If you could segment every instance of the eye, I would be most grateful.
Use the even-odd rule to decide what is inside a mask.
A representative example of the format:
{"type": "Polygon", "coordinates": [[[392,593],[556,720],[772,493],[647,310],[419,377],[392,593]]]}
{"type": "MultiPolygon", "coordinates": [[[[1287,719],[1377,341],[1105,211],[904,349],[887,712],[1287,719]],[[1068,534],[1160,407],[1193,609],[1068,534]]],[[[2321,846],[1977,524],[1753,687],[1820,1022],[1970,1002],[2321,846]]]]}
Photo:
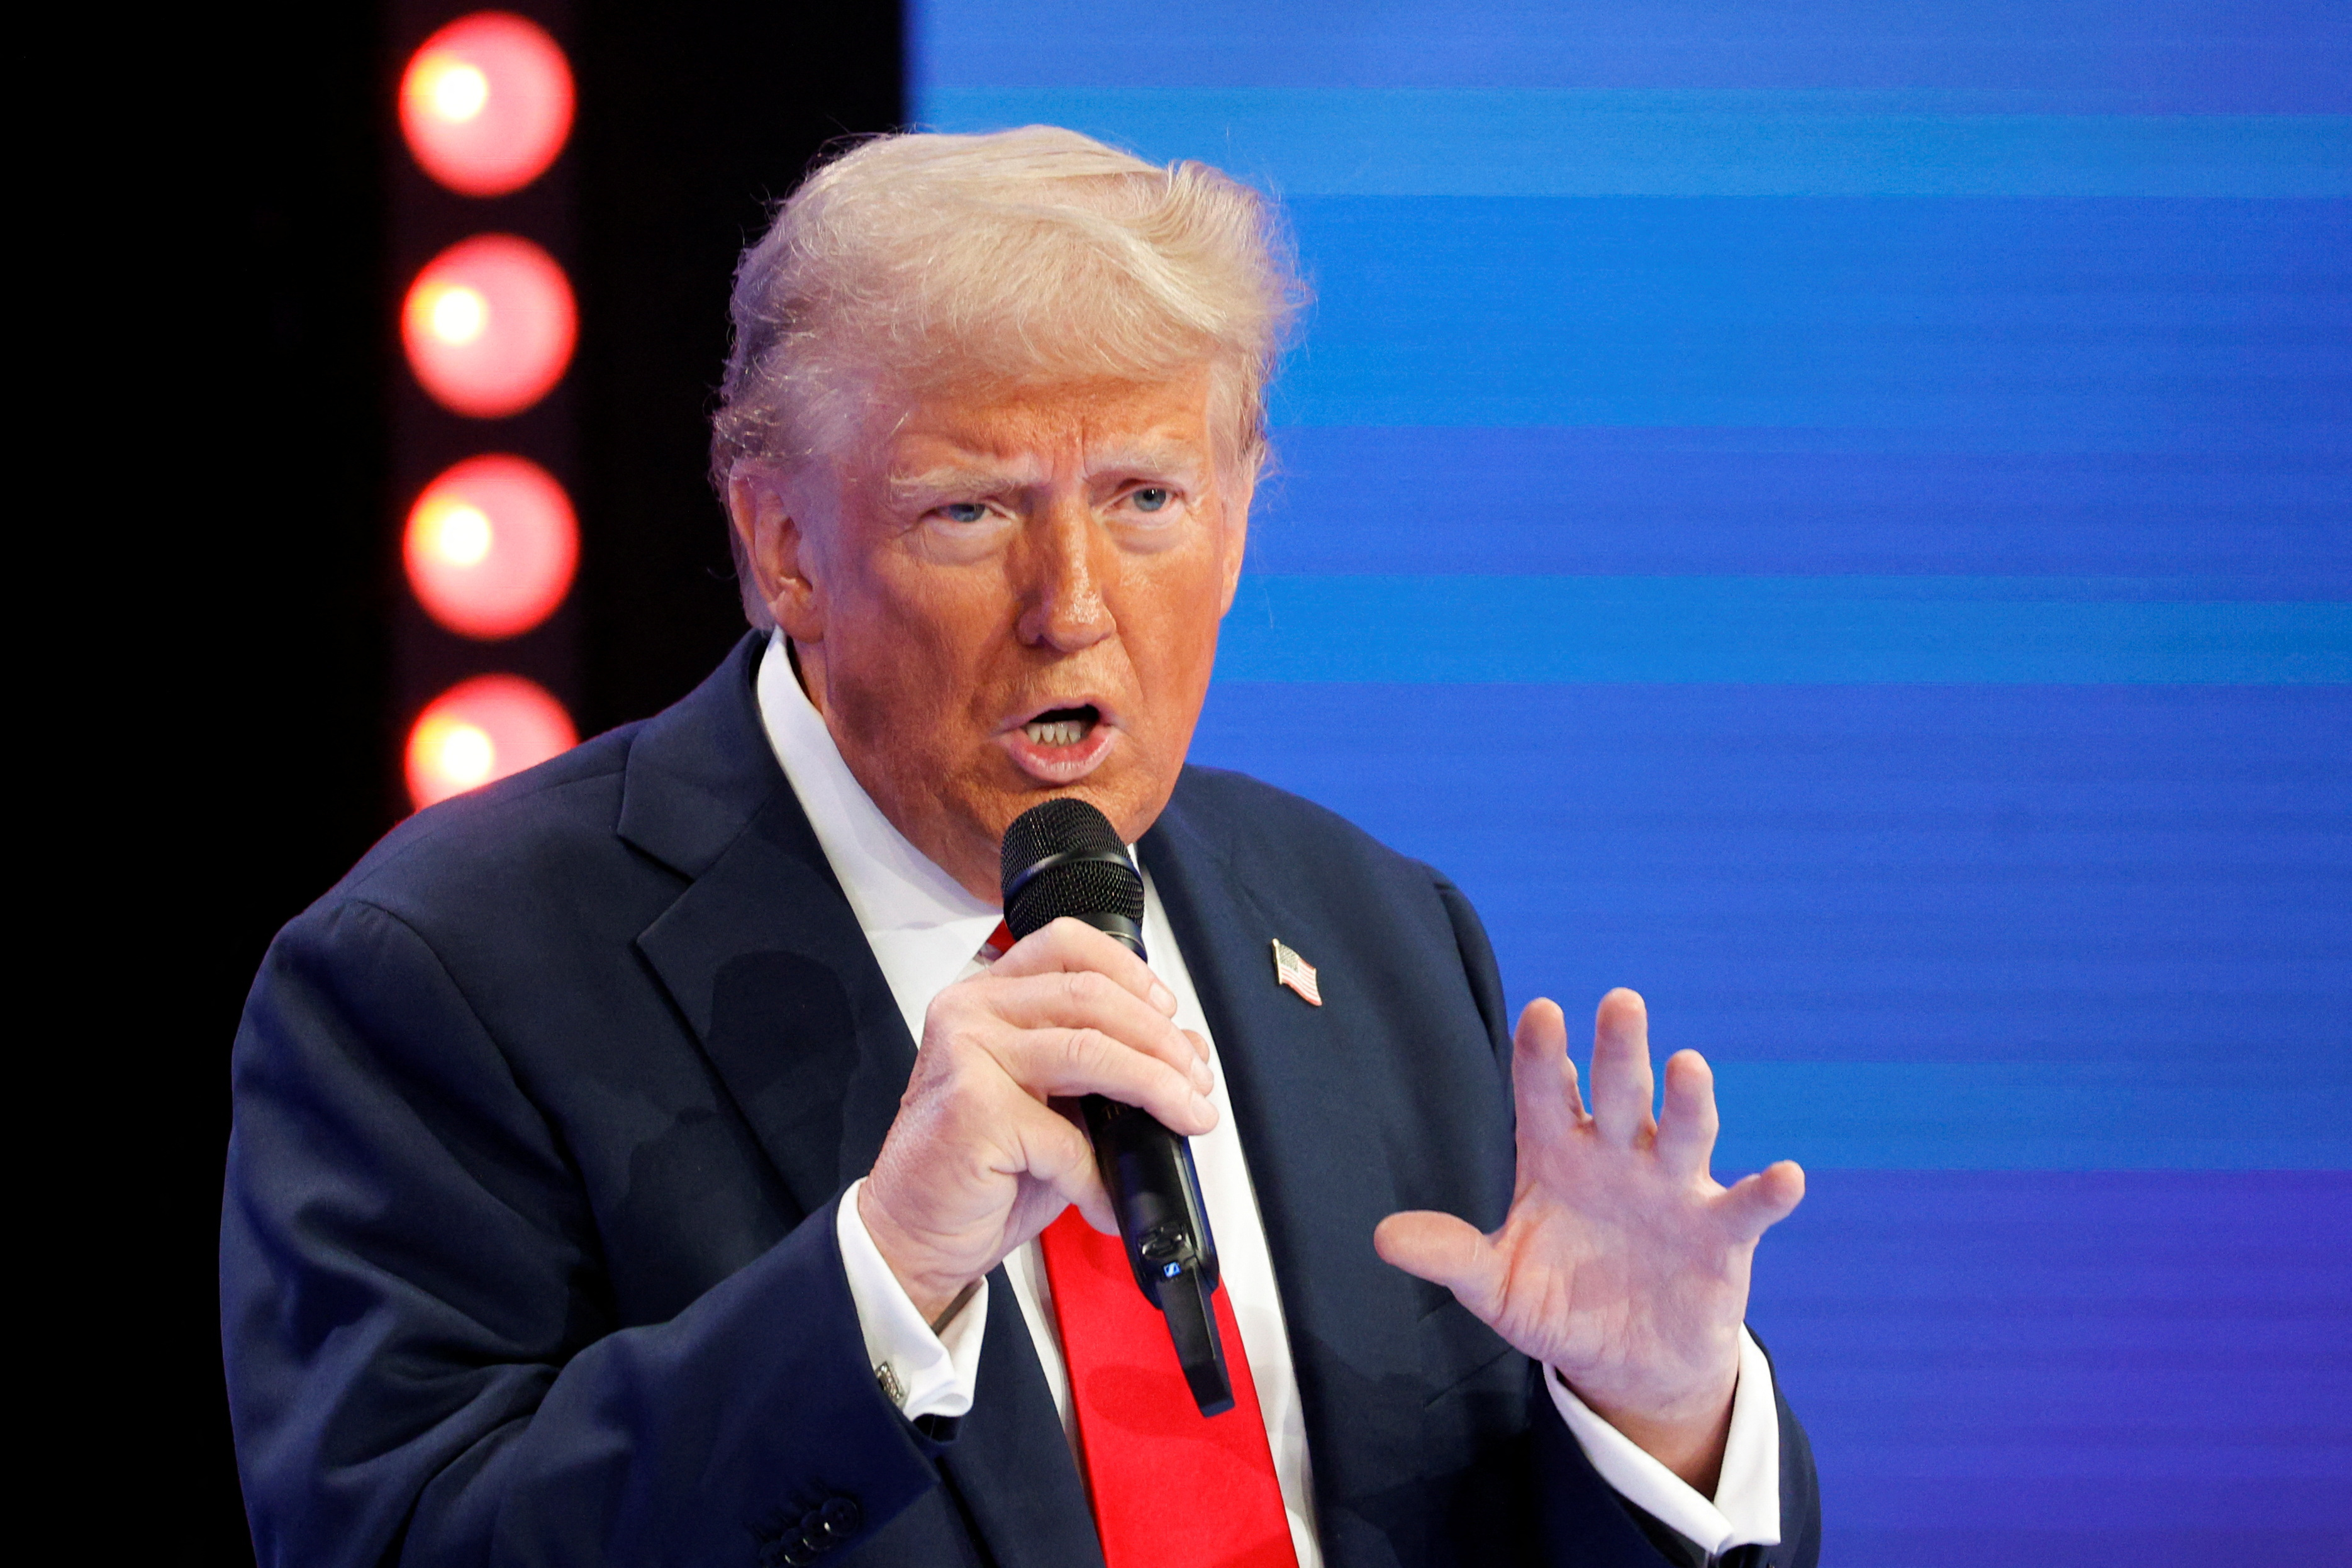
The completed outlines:
{"type": "Polygon", "coordinates": [[[955,524],[973,524],[983,520],[987,514],[987,507],[980,502],[957,502],[945,505],[938,508],[938,513],[955,524]]]}
{"type": "Polygon", "coordinates": [[[1144,486],[1132,492],[1129,498],[1138,510],[1149,513],[1161,511],[1173,498],[1172,493],[1169,488],[1159,486],[1144,486]]]}

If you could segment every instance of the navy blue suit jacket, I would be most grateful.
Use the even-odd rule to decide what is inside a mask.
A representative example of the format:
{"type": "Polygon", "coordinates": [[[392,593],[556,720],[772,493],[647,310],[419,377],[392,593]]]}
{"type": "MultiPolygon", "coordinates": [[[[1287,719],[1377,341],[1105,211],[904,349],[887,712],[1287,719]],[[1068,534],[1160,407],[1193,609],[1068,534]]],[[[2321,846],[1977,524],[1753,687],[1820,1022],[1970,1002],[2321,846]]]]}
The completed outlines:
{"type": "MultiPolygon", "coordinates": [[[[264,1563],[846,1563],[1071,1568],[1100,1563],[1087,1500],[1012,1291],[997,1278],[973,1411],[958,1424],[909,1424],[876,1387],[835,1247],[833,1204],[877,1154],[916,1047],[761,727],[751,685],[760,643],[750,637],[708,683],[666,713],[404,823],[278,937],[256,983],[239,1036],[223,1242],[223,1330],[246,1500],[264,1563]]],[[[1442,1208],[1493,1228],[1513,1189],[1509,1046],[1496,967],[1475,915],[1451,884],[1318,808],[1236,775],[1190,768],[1141,846],[1219,1044],[1282,1291],[1310,1445],[1321,1541],[1333,1568],[1522,1562],[1654,1566],[1675,1541],[1621,1505],[1566,1434],[1528,1364],[1450,1298],[1376,1260],[1372,1227],[1398,1208],[1442,1208]],[[1279,936],[1320,967],[1322,1009],[1275,986],[1268,943],[1279,936]]],[[[1817,1517],[1810,1455],[1783,1408],[1784,1536],[1769,1563],[1810,1564],[1817,1517]]]]}

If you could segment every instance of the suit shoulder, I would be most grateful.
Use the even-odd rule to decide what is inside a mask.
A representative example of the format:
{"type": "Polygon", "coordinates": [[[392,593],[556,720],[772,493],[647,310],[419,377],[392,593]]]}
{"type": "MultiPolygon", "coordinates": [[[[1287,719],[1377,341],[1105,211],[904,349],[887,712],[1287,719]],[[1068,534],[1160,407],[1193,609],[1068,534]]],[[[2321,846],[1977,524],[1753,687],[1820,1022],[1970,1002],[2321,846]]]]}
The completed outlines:
{"type": "Polygon", "coordinates": [[[1283,865],[1298,860],[1326,871],[1339,865],[1352,865],[1371,873],[1445,884],[1445,879],[1431,866],[1391,848],[1332,810],[1244,773],[1189,764],[1183,770],[1171,805],[1181,809],[1187,821],[1216,843],[1222,852],[1262,865],[1283,865]]]}
{"type": "Polygon", "coordinates": [[[350,902],[374,904],[414,922],[468,907],[488,914],[532,891],[557,895],[601,859],[622,859],[628,854],[615,832],[629,749],[639,726],[634,724],[603,734],[550,760],[489,785],[425,808],[392,829],[312,908],[321,909],[350,902]]]}

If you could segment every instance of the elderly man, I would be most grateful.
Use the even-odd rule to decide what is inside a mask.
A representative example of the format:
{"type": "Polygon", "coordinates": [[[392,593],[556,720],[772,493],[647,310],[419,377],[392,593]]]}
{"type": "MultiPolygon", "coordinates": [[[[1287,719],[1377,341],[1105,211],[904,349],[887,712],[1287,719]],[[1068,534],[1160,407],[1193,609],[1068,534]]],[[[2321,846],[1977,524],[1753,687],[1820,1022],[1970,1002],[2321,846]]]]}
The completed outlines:
{"type": "Polygon", "coordinates": [[[404,824],[278,940],[240,1032],[223,1251],[224,1329],[246,1495],[264,1562],[1007,1564],[1811,1563],[1818,1537],[1810,1456],[1742,1320],[1755,1242],[1801,1195],[1794,1166],[1717,1186],[1709,1073],[1693,1052],[1670,1060],[1657,1116],[1641,999],[1620,990],[1601,1002],[1588,1113],[1556,1006],[1538,1000],[1508,1032],[1491,948],[1458,891],[1320,810],[1242,778],[1185,768],[1264,456],[1264,386],[1295,289],[1253,193],[1198,164],[1159,170],[1065,131],[869,141],[812,177],[744,258],[715,454],[755,634],[676,708],[404,824]],[[1192,1141],[1218,1249],[1236,1407],[1202,1416],[1119,1260],[1108,1203],[1068,1098],[1093,1092],[1146,1109],[1192,1141]],[[1055,795],[1093,803],[1137,851],[1150,961],[1067,919],[1012,944],[998,924],[998,842],[1015,815],[1055,795]]]}

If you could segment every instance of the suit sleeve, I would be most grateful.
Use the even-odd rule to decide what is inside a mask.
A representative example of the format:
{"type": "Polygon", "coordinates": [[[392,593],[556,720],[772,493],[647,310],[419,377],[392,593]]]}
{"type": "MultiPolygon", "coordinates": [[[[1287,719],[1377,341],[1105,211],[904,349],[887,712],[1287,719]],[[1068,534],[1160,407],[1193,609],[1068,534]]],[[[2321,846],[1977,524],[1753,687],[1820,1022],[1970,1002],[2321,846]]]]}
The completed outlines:
{"type": "Polygon", "coordinates": [[[247,1510],[263,1564],[796,1563],[870,1535],[938,1483],[935,1446],[884,1399],[867,1365],[828,1206],[667,1322],[616,1330],[587,1201],[558,1137],[515,1082],[499,1048],[419,934],[386,910],[351,901],[307,914],[278,939],[251,993],[234,1058],[235,1113],[221,1237],[224,1345],[247,1510]]]}
{"type": "MultiPolygon", "coordinates": [[[[1549,1561],[1559,1564],[1706,1563],[1706,1552],[1629,1500],[1602,1479],[1551,1399],[1543,1369],[1531,1379],[1529,1421],[1535,1435],[1538,1531],[1549,1561]],[[1594,1516],[1604,1498],[1614,1505],[1603,1529],[1594,1516]]],[[[1820,1552],[1819,1489],[1808,1439],[1776,1385],[1772,1395],[1779,1425],[1779,1544],[1742,1547],[1724,1560],[1742,1562],[1743,1568],[1813,1568],[1820,1552]]],[[[1487,1030],[1507,1087],[1512,1061],[1511,1030],[1497,963],[1482,923],[1465,895],[1440,874],[1431,872],[1454,932],[1469,988],[1487,1030]]]]}

